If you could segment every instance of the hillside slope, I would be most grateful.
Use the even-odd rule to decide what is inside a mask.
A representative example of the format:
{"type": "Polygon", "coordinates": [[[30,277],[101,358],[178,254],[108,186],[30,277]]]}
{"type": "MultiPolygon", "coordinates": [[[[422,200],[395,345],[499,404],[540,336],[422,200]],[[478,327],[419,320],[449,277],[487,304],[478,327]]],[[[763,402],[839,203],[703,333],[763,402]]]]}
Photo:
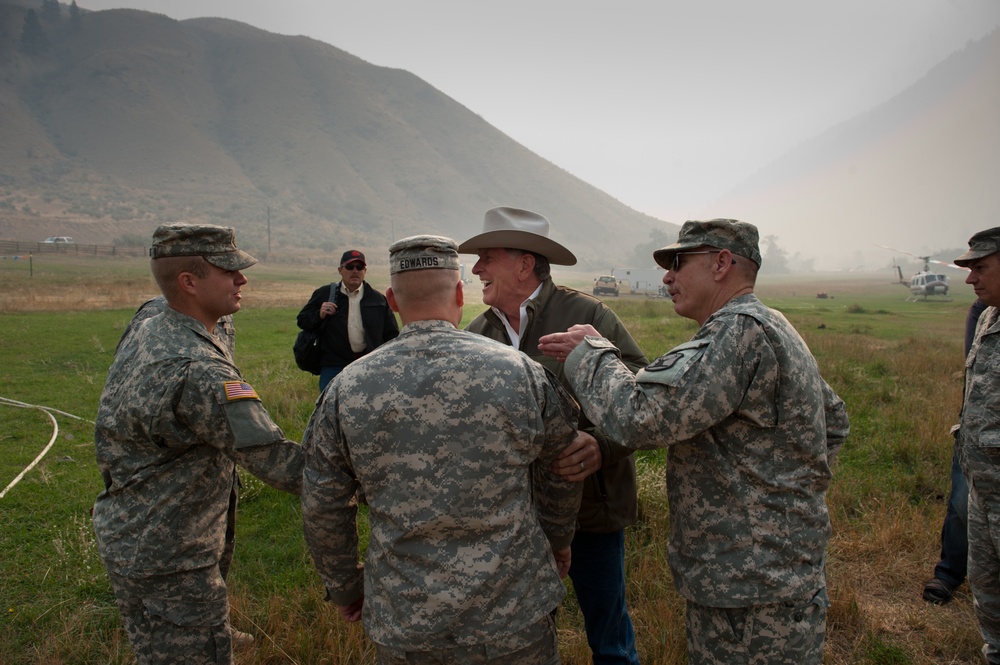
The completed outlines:
{"type": "Polygon", "coordinates": [[[861,251],[889,262],[891,254],[873,247],[883,243],[915,254],[962,246],[974,232],[1000,224],[1000,190],[997,186],[1000,162],[1000,31],[996,31],[951,56],[899,95],[867,113],[830,129],[759,171],[716,204],[707,214],[729,211],[759,225],[763,234],[775,234],[789,249],[826,257],[818,263],[833,267],[855,267],[861,251]]]}
{"type": "Polygon", "coordinates": [[[18,50],[25,8],[0,1],[0,236],[27,239],[66,234],[87,243],[108,243],[123,236],[146,237],[158,223],[174,220],[205,220],[234,225],[248,246],[267,250],[269,218],[273,251],[293,252],[301,247],[334,252],[348,244],[382,250],[392,239],[419,232],[438,232],[462,239],[480,230],[483,212],[493,205],[516,205],[541,211],[552,220],[554,238],[573,248],[583,264],[608,266],[626,259],[653,229],[672,234],[678,228],[633,210],[517,144],[469,110],[406,71],[374,66],[330,45],[302,37],[279,36],[226,19],[176,20],[143,11],[119,10],[85,13],[80,30],[72,30],[67,20],[45,27],[50,47],[33,57],[18,50]]]}

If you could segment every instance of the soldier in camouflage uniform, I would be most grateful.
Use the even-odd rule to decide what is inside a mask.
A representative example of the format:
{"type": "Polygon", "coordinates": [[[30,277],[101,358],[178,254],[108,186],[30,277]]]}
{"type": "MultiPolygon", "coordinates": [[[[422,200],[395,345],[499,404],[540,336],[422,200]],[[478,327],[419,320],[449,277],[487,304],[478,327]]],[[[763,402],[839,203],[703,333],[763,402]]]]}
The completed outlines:
{"type": "MultiPolygon", "coordinates": [[[[233,486],[227,513],[224,550],[219,562],[220,573],[226,581],[235,550],[235,528],[239,491],[242,485],[238,476],[233,486]]],[[[169,307],[165,297],[161,294],[143,303],[137,310],[123,332],[116,349],[116,353],[128,336],[144,321],[166,311],[169,307]]],[[[230,360],[235,360],[235,328],[232,314],[227,314],[220,318],[214,327],[213,334],[222,342],[229,354],[230,360]]],[[[240,650],[250,647],[255,639],[251,634],[232,628],[233,650],[240,650]]]]}
{"type": "Polygon", "coordinates": [[[953,262],[971,269],[966,282],[973,285],[976,295],[988,306],[979,317],[973,342],[966,359],[965,390],[962,411],[956,441],[956,452],[969,486],[968,511],[968,578],[974,598],[975,611],[984,641],[983,654],[991,665],[1000,664],[1000,528],[1000,392],[1000,303],[1000,226],[975,234],[969,241],[969,250],[953,262]]]}
{"type": "Polygon", "coordinates": [[[305,467],[302,502],[305,537],[329,598],[348,622],[363,617],[367,633],[376,645],[380,663],[558,664],[557,638],[551,612],[566,593],[560,580],[571,564],[569,548],[581,494],[581,484],[563,479],[549,467],[576,434],[577,405],[544,369],[511,347],[457,329],[464,299],[455,241],[437,236],[413,236],[390,246],[391,286],[385,295],[404,325],[398,337],[351,364],[329,384],[304,434],[305,467]],[[360,488],[368,501],[371,533],[363,570],[358,564],[355,491],[360,488]]]}
{"type": "Polygon", "coordinates": [[[585,413],[614,439],[642,449],[668,447],[666,470],[671,518],[668,557],[677,589],[686,599],[688,663],[817,665],[822,662],[826,611],[825,550],[831,527],[825,500],[834,457],[850,429],[844,404],[821,377],[816,363],[801,337],[780,313],[764,306],[752,293],[761,259],[756,227],[732,219],[684,223],[677,242],[653,253],[657,263],[668,270],[664,277],[677,313],[702,325],[694,338],[657,359],[635,376],[618,358],[616,349],[589,326],[576,326],[540,339],[545,354],[565,360],[566,372],[585,413]]]}
{"type": "Polygon", "coordinates": [[[98,547],[107,569],[128,635],[139,663],[232,663],[227,591],[221,570],[227,525],[235,495],[237,462],[276,488],[295,493],[301,492],[302,455],[299,446],[286,438],[265,411],[255,391],[242,378],[225,343],[210,332],[221,318],[239,311],[243,271],[257,260],[235,247],[232,229],[215,226],[170,224],[154,231],[151,270],[169,306],[163,313],[137,323],[120,342],[102,394],[95,431],[96,458],[106,488],[95,500],[93,518],[98,547]]]}

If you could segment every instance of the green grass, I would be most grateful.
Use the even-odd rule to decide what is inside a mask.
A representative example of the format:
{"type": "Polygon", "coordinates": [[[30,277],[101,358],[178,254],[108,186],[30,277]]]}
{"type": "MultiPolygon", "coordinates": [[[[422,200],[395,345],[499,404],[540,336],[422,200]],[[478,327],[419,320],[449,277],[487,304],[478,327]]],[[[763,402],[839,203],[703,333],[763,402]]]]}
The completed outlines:
{"type": "MultiPolygon", "coordinates": [[[[847,402],[853,433],[841,452],[829,498],[835,533],[829,549],[831,606],[826,663],[976,663],[980,643],[967,590],[952,605],[934,609],[919,600],[920,587],[936,561],[940,526],[949,479],[951,449],[947,434],[960,406],[964,319],[972,294],[944,303],[906,303],[903,289],[868,280],[837,288],[762,282],[758,292],[766,303],[784,312],[810,345],[827,380],[847,402]],[[835,292],[834,299],[815,299],[818,290],[835,292]]],[[[47,457],[0,501],[0,663],[126,663],[130,652],[92,535],[88,511],[102,486],[94,461],[92,424],[58,415],[59,437],[47,457]]],[[[239,663],[372,662],[372,652],[358,626],[346,626],[326,603],[305,547],[297,498],[275,491],[244,473],[236,556],[230,581],[234,624],[259,636],[256,648],[237,657],[239,663]]],[[[49,406],[92,421],[115,345],[135,306],[95,310],[5,311],[0,319],[0,397],[49,406]]],[[[238,363],[287,437],[300,439],[317,395],[316,378],[295,369],[291,354],[297,309],[321,279],[318,272],[278,266],[261,270],[256,293],[283,289],[291,294],[280,307],[247,307],[236,316],[238,363]]],[[[629,600],[644,663],[682,663],[684,647],[683,603],[673,589],[664,559],[669,516],[664,494],[663,451],[638,453],[641,521],[627,532],[629,600]]],[[[36,305],[44,293],[63,289],[71,301],[111,276],[134,289],[148,281],[144,261],[69,262],[48,272],[4,282],[2,297],[15,289],[36,305]]],[[[691,337],[698,326],[674,315],[670,301],[625,296],[605,301],[618,312],[650,359],[691,337]]],[[[43,449],[53,431],[48,417],[40,411],[0,405],[0,490],[43,449]]],[[[589,662],[579,611],[570,597],[558,619],[563,663],[589,662]]],[[[466,307],[466,321],[483,309],[481,304],[466,307]]],[[[7,278],[14,269],[0,261],[0,277],[7,278]]]]}

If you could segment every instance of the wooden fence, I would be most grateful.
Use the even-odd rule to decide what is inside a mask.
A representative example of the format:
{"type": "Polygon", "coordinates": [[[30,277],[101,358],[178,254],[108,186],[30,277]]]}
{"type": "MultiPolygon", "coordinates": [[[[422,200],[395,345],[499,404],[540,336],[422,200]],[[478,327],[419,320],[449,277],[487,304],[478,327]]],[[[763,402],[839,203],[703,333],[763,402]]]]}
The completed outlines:
{"type": "MultiPolygon", "coordinates": [[[[24,241],[0,240],[0,257],[26,257],[30,255],[51,254],[86,257],[130,257],[149,258],[149,247],[59,243],[30,242],[24,241]]],[[[341,255],[340,251],[321,253],[317,255],[305,255],[302,250],[291,250],[279,253],[260,252],[251,250],[252,254],[262,262],[266,263],[299,264],[338,267],[341,255]]],[[[385,251],[374,257],[370,251],[367,261],[368,265],[386,265],[388,261],[385,251]]]]}
{"type": "Polygon", "coordinates": [[[54,254],[88,256],[148,257],[148,247],[132,247],[109,245],[99,245],[68,243],[50,243],[0,240],[0,256],[25,256],[29,254],[54,254]]]}

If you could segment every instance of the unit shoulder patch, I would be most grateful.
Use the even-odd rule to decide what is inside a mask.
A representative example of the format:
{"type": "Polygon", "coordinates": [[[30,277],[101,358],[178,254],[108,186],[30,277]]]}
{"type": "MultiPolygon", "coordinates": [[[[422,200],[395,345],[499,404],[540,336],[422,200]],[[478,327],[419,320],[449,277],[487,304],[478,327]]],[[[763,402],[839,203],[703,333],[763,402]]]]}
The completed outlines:
{"type": "Polygon", "coordinates": [[[696,363],[701,359],[711,341],[706,338],[685,343],[676,347],[664,355],[657,358],[639,372],[636,378],[638,382],[667,384],[668,385],[676,385],[681,377],[696,363]]]}

